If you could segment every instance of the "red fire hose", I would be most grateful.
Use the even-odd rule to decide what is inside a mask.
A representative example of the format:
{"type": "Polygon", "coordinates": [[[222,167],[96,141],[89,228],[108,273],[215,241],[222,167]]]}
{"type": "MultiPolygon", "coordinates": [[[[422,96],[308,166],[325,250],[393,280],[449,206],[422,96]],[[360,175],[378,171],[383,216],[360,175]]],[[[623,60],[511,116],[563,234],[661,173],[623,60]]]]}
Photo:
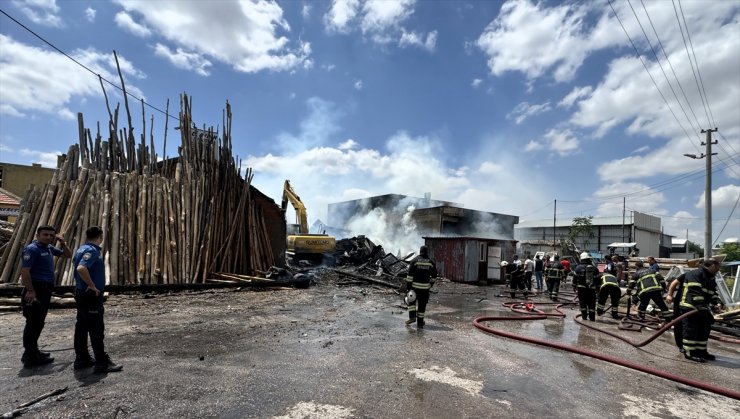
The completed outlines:
{"type": "MultiPolygon", "coordinates": [[[[550,317],[565,317],[558,309],[563,304],[559,302],[556,308],[559,314],[549,314],[535,308],[528,310],[517,307],[522,303],[507,303],[515,312],[524,314],[524,316],[515,317],[497,316],[479,316],[473,320],[473,326],[485,332],[495,335],[575,353],[609,362],[693,387],[735,399],[740,401],[740,392],[689,378],[670,373],[604,354],[589,350],[546,340],[528,337],[486,326],[482,322],[497,321],[521,321],[546,319],[550,317]]],[[[686,313],[670,322],[651,338],[637,344],[608,332],[608,334],[618,338],[634,346],[643,346],[650,342],[678,321],[695,313],[686,313]]],[[[599,331],[606,332],[598,328],[599,331]]]]}

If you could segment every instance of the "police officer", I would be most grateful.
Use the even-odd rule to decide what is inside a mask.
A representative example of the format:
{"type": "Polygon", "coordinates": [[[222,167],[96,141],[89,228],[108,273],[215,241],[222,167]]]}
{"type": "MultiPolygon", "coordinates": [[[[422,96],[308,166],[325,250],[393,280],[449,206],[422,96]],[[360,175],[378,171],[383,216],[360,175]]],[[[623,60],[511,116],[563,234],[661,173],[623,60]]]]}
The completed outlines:
{"type": "Polygon", "coordinates": [[[631,294],[633,289],[637,288],[637,294],[639,298],[638,315],[641,319],[645,319],[645,311],[651,299],[661,311],[660,315],[664,320],[668,320],[671,315],[667,306],[662,297],[662,292],[666,288],[665,281],[660,273],[653,273],[650,269],[645,267],[642,261],[635,262],[636,272],[632,276],[628,285],[628,294],[631,294]]]}
{"type": "Polygon", "coordinates": [[[411,262],[406,279],[407,290],[413,290],[416,294],[416,302],[408,305],[409,318],[406,322],[407,326],[417,322],[417,328],[423,328],[425,323],[424,319],[425,315],[425,309],[428,302],[430,289],[437,277],[437,272],[435,262],[429,258],[427,246],[420,246],[419,255],[411,262]]]}
{"type": "Polygon", "coordinates": [[[614,319],[619,319],[620,317],[618,311],[619,303],[621,296],[621,291],[618,280],[611,270],[605,269],[600,278],[600,285],[597,304],[597,315],[602,316],[605,312],[605,303],[609,298],[611,302],[611,314],[614,319]]]}
{"type": "Polygon", "coordinates": [[[74,255],[75,279],[76,283],[75,298],[77,305],[77,316],[74,335],[74,346],[76,357],[74,364],[74,369],[81,369],[95,365],[94,372],[99,373],[117,372],[122,370],[122,366],[113,363],[104,348],[104,322],[103,291],[105,284],[105,269],[103,257],[100,247],[103,241],[103,229],[98,226],[91,226],[86,231],[86,243],[81,246],[74,255]],[[94,362],[88,353],[88,334],[95,357],[94,362]]]}
{"type": "Polygon", "coordinates": [[[550,293],[550,297],[552,301],[558,301],[558,298],[560,283],[565,277],[565,272],[564,268],[559,259],[559,255],[555,255],[551,261],[546,269],[547,286],[550,293]]]}
{"type": "Polygon", "coordinates": [[[28,368],[53,362],[53,358],[46,352],[41,352],[38,347],[38,340],[43,329],[49,306],[52,292],[56,280],[54,270],[54,256],[70,258],[72,253],[62,235],[57,235],[54,227],[46,225],[37,227],[35,240],[23,249],[21,267],[21,276],[24,287],[22,291],[23,316],[27,319],[23,333],[24,354],[21,359],[24,366],[28,368]],[[61,247],[60,249],[52,245],[56,240],[61,247]]]}
{"type": "Polygon", "coordinates": [[[683,320],[683,346],[685,358],[698,362],[715,359],[714,355],[707,353],[707,342],[714,318],[710,310],[712,306],[716,306],[720,303],[716,288],[715,276],[721,267],[716,259],[710,258],[703,261],[702,267],[685,274],[680,305],[683,314],[693,310],[699,310],[696,314],[689,316],[683,320]]]}
{"type": "Polygon", "coordinates": [[[575,285],[577,292],[581,314],[583,319],[595,321],[596,311],[596,290],[599,284],[598,274],[599,275],[597,267],[593,263],[591,256],[588,252],[582,252],[579,258],[580,260],[574,271],[573,281],[575,285]]]}

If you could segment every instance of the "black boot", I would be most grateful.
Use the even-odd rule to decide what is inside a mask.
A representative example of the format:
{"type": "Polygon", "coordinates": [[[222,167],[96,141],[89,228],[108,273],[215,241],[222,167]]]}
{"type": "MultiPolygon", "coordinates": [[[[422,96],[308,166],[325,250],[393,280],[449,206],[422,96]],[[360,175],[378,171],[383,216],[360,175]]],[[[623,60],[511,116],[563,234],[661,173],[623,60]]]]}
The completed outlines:
{"type": "Polygon", "coordinates": [[[703,350],[700,354],[699,356],[705,360],[709,361],[713,361],[716,360],[716,356],[707,352],[706,350],[703,350]]]}
{"type": "Polygon", "coordinates": [[[24,353],[21,360],[25,368],[31,368],[52,363],[55,359],[51,357],[45,357],[38,353],[24,353]]]}
{"type": "Polygon", "coordinates": [[[419,318],[417,321],[417,328],[419,329],[423,329],[425,324],[425,323],[424,319],[419,318]]]}
{"type": "Polygon", "coordinates": [[[699,363],[704,363],[706,362],[704,358],[697,356],[694,355],[689,352],[684,352],[684,356],[685,358],[693,361],[699,363]]]}
{"type": "Polygon", "coordinates": [[[77,355],[74,362],[74,370],[86,369],[95,365],[94,359],[88,354],[83,354],[81,355],[77,355]]]}
{"type": "Polygon", "coordinates": [[[94,371],[96,373],[105,373],[118,372],[122,370],[122,365],[118,365],[113,362],[107,354],[105,358],[101,363],[101,360],[97,360],[95,364],[94,371]]]}

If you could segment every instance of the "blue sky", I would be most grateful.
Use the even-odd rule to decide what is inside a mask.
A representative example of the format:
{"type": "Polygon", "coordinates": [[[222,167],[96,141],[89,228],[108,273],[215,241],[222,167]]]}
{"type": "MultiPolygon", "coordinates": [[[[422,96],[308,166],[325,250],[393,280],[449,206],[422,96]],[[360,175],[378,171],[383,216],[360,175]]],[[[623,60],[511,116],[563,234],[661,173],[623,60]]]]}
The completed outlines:
{"type": "MultiPolygon", "coordinates": [[[[424,196],[457,202],[473,209],[519,215],[522,220],[552,220],[554,198],[558,217],[621,215],[624,196],[627,208],[661,216],[665,232],[703,244],[704,161],[682,157],[684,153],[701,154],[702,128],[719,127],[713,165],[713,241],[740,237],[740,104],[740,1],[612,1],[622,26],[607,1],[588,2],[355,0],[347,1],[101,1],[1,0],[2,10],[104,78],[119,84],[111,51],[117,51],[129,91],[161,110],[170,99],[170,112],[177,114],[182,91],[193,97],[197,125],[220,126],[226,100],[232,105],[234,150],[255,173],[254,185],[279,201],[283,181],[288,177],[309,209],[309,220],[325,219],[327,203],[388,193],[424,196]],[[699,94],[702,84],[709,105],[706,109],[699,94]]],[[[76,112],[83,112],[88,127],[107,123],[107,112],[97,77],[55,51],[6,16],[0,16],[0,161],[49,165],[77,139],[76,112]]],[[[147,122],[154,115],[154,134],[161,149],[165,115],[146,107],[147,122]]],[[[122,102],[121,95],[106,85],[111,102],[122,102]]],[[[141,120],[141,106],[133,105],[134,122],[141,120]]],[[[168,144],[179,134],[171,129],[168,144]]]]}

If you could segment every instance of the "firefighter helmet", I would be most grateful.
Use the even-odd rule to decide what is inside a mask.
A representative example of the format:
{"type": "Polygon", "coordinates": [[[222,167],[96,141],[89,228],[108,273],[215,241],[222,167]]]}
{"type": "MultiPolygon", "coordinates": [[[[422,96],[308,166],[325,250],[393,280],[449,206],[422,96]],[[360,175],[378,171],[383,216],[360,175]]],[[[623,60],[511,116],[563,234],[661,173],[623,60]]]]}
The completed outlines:
{"type": "Polygon", "coordinates": [[[415,291],[413,289],[408,291],[404,299],[405,303],[408,305],[415,303],[417,298],[415,291]]]}
{"type": "Polygon", "coordinates": [[[591,259],[591,255],[587,252],[584,252],[580,254],[580,259],[591,259]]]}
{"type": "Polygon", "coordinates": [[[508,262],[506,261],[502,261],[500,264],[501,267],[506,267],[508,264],[508,262]]]}

